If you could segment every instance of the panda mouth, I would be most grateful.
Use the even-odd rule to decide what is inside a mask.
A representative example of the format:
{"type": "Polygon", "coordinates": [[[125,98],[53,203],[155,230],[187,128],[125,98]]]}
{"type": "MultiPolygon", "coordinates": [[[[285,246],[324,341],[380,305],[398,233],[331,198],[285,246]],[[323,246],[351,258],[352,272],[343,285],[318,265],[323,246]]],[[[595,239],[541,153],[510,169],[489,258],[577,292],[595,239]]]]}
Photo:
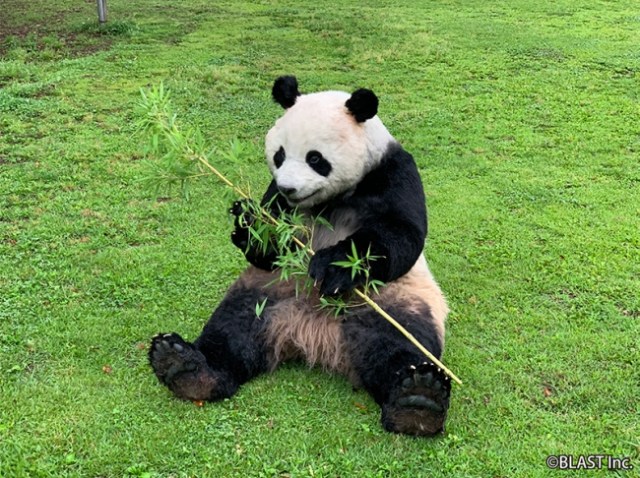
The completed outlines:
{"type": "Polygon", "coordinates": [[[293,206],[299,205],[300,204],[313,196],[319,192],[319,190],[317,190],[313,192],[312,193],[300,198],[287,197],[288,202],[293,206]]]}

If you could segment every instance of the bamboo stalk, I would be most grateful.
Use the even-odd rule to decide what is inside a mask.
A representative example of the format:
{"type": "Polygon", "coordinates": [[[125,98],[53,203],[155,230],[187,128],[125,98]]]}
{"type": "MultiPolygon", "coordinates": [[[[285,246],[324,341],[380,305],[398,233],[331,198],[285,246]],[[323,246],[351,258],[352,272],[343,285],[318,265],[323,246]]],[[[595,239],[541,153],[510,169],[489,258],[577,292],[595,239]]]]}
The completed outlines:
{"type": "Polygon", "coordinates": [[[436,365],[442,369],[445,373],[447,375],[458,384],[462,385],[462,381],[421,344],[417,339],[392,317],[367,295],[358,289],[354,289],[354,292],[364,300],[369,306],[390,323],[414,345],[436,365]]]}
{"type": "MultiPolygon", "coordinates": [[[[354,289],[354,292],[360,297],[373,309],[393,326],[414,345],[437,366],[443,370],[445,374],[457,383],[462,385],[462,381],[437,358],[430,352],[409,332],[366,294],[358,289],[354,289]]],[[[202,155],[195,155],[198,161],[208,169],[224,183],[244,199],[250,199],[247,194],[229,180],[206,160],[202,155]]],[[[277,219],[272,216],[267,210],[261,207],[261,213],[270,221],[274,224],[277,224],[277,219]]],[[[293,237],[294,242],[302,248],[307,247],[311,256],[315,255],[314,251],[297,238],[293,237]]]]}

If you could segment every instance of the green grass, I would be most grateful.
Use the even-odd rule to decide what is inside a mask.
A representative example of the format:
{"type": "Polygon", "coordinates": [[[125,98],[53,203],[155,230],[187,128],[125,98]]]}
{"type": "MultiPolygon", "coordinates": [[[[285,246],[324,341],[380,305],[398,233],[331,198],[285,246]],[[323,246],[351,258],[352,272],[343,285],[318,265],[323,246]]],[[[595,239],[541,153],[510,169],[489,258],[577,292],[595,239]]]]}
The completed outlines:
{"type": "MultiPolygon", "coordinates": [[[[584,1],[413,1],[339,2],[166,2],[109,0],[110,27],[95,27],[95,2],[9,0],[3,4],[0,25],[0,476],[118,476],[474,477],[601,476],[601,472],[551,472],[544,463],[549,454],[606,454],[631,457],[636,469],[618,476],[639,476],[640,191],[640,15],[632,2],[584,1]],[[428,195],[430,218],[427,258],[451,304],[445,361],[466,383],[454,389],[446,436],[431,440],[389,435],[380,430],[377,406],[362,392],[353,392],[345,380],[294,363],[245,385],[234,399],[200,408],[173,399],[153,376],[147,364],[145,345],[157,331],[177,331],[192,339],[245,263],[229,240],[228,198],[212,180],[194,185],[189,202],[181,201],[177,191],[159,196],[141,186],[143,141],[133,129],[140,88],[164,81],[184,122],[202,128],[212,145],[222,147],[236,136],[260,149],[265,133],[281,112],[268,95],[275,76],[297,74],[303,90],[372,88],[381,98],[380,117],[417,160],[428,195]]],[[[269,173],[258,153],[245,172],[255,191],[265,188],[269,173]]]]}

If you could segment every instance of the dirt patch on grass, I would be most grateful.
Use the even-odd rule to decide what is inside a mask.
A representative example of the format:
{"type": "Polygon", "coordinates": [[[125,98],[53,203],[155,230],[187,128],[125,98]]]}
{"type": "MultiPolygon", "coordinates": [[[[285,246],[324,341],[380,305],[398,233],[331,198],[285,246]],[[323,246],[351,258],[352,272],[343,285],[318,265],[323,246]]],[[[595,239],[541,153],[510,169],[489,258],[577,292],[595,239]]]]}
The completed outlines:
{"type": "Polygon", "coordinates": [[[48,51],[50,56],[58,53],[62,56],[69,57],[85,56],[110,47],[114,39],[109,35],[105,35],[98,25],[95,0],[86,0],[81,3],[68,1],[52,2],[41,0],[4,0],[2,7],[3,13],[0,17],[0,56],[5,56],[11,49],[20,48],[32,53],[48,51]]]}

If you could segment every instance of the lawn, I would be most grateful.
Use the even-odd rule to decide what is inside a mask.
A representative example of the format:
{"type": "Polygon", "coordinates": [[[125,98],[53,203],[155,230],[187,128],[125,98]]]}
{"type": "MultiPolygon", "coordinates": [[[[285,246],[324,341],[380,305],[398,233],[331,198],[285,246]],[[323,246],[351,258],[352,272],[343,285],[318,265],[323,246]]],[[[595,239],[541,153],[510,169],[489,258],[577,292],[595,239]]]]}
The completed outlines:
{"type": "Polygon", "coordinates": [[[548,455],[602,454],[629,458],[636,468],[616,476],[640,476],[640,8],[633,2],[560,0],[483,2],[461,0],[341,2],[108,0],[110,23],[97,28],[95,2],[6,0],[0,8],[0,477],[423,477],[602,476],[602,471],[550,471],[545,462],[548,455]],[[260,153],[264,135],[281,111],[270,99],[270,85],[280,74],[296,74],[303,90],[372,88],[380,98],[380,118],[418,161],[428,199],[430,231],[425,251],[432,270],[451,304],[444,361],[465,383],[454,387],[446,435],[431,440],[385,434],[375,404],[363,391],[353,391],[345,379],[294,363],[245,385],[232,400],[200,407],[174,399],[156,380],[147,364],[146,347],[154,333],[175,330],[192,340],[246,262],[230,240],[229,195],[211,178],[192,184],[188,201],[176,189],[156,191],[145,186],[144,138],[136,129],[140,89],[165,83],[182,124],[202,130],[210,146],[223,149],[236,138],[256,150],[241,168],[218,162],[224,171],[249,183],[258,196],[270,178],[260,153]]]}

